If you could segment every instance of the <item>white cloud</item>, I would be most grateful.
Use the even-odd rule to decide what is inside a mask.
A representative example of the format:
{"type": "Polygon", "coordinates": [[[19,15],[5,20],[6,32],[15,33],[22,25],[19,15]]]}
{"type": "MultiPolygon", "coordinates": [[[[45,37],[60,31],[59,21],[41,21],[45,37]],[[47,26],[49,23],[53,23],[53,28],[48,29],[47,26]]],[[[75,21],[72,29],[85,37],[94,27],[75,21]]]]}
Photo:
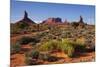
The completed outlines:
{"type": "Polygon", "coordinates": [[[43,21],[38,21],[34,20],[35,23],[41,23],[43,21]]]}

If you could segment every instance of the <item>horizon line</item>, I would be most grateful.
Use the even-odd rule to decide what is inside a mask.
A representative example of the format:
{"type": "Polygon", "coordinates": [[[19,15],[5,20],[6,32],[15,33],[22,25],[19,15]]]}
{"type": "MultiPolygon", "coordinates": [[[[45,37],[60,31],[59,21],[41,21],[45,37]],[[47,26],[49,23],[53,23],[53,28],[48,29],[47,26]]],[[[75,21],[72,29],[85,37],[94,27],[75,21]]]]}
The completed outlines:
{"type": "MultiPolygon", "coordinates": [[[[49,17],[44,20],[41,20],[37,21],[39,20],[34,20],[29,17],[27,18],[29,18],[36,23],[39,24],[48,19],[49,18],[58,18],[56,17],[49,17]]],[[[24,18],[14,21],[10,20],[10,23],[16,23],[21,20],[24,18]]],[[[88,24],[95,25],[95,22],[84,22],[84,23],[88,24]]],[[[78,22],[78,20],[74,20],[70,21],[67,20],[68,23],[78,22]]],[[[62,23],[64,23],[65,20],[66,22],[66,19],[65,19],[61,21],[63,22],[62,23]]],[[[63,18],[59,17],[60,18],[62,19],[63,18]]],[[[83,20],[84,21],[84,17],[83,20]]]]}

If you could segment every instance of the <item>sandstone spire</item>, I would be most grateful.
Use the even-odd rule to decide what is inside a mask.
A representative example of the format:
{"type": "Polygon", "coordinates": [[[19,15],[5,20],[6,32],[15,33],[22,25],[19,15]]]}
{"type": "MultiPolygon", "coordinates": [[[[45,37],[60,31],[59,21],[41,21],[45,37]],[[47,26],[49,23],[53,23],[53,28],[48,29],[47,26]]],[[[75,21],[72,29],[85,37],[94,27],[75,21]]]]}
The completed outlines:
{"type": "Polygon", "coordinates": [[[80,20],[79,21],[80,23],[84,23],[83,18],[84,17],[80,16],[80,20]]]}
{"type": "Polygon", "coordinates": [[[28,25],[35,24],[35,22],[31,20],[28,16],[28,14],[25,10],[24,12],[24,16],[23,19],[17,22],[18,23],[27,23],[28,25]]]}
{"type": "Polygon", "coordinates": [[[28,18],[28,14],[25,10],[24,14],[24,18],[28,18]]]}

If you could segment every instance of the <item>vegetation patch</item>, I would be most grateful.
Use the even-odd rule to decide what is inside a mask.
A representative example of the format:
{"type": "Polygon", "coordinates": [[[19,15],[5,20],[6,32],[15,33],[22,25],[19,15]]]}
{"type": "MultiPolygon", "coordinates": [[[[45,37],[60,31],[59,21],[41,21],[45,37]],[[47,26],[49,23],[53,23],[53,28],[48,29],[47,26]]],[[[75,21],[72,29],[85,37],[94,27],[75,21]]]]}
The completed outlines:
{"type": "Polygon", "coordinates": [[[19,53],[21,50],[21,45],[18,43],[14,44],[12,44],[11,47],[11,54],[19,53]]]}
{"type": "Polygon", "coordinates": [[[20,44],[27,44],[31,42],[35,44],[39,42],[40,40],[38,38],[34,37],[31,37],[26,36],[22,37],[19,41],[20,44]]]}
{"type": "Polygon", "coordinates": [[[71,57],[75,54],[75,50],[76,51],[82,52],[81,51],[85,50],[85,45],[84,45],[80,43],[68,41],[67,39],[63,39],[61,40],[51,40],[41,45],[39,48],[40,51],[51,51],[56,50],[65,52],[69,57],[71,57]]]}

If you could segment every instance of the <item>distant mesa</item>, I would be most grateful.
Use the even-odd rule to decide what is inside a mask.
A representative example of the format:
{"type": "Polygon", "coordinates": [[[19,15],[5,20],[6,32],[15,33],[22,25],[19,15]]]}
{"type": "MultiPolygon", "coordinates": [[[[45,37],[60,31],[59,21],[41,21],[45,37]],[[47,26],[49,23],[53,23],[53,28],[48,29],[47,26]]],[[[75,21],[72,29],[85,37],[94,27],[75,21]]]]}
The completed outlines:
{"type": "Polygon", "coordinates": [[[16,24],[23,23],[27,23],[28,25],[35,24],[37,24],[35,22],[31,20],[28,16],[28,14],[25,10],[23,19],[15,23],[18,23],[16,24]]]}
{"type": "Polygon", "coordinates": [[[48,18],[48,19],[43,21],[42,24],[57,24],[62,23],[62,19],[58,17],[56,18],[48,18]]]}
{"type": "MultiPolygon", "coordinates": [[[[43,21],[42,24],[46,24],[50,25],[57,24],[68,24],[68,21],[66,20],[63,22],[62,23],[62,19],[58,17],[56,18],[49,18],[43,21]]],[[[78,22],[75,23],[78,23],[80,25],[84,25],[83,17],[81,15],[80,18],[78,22]]]]}

